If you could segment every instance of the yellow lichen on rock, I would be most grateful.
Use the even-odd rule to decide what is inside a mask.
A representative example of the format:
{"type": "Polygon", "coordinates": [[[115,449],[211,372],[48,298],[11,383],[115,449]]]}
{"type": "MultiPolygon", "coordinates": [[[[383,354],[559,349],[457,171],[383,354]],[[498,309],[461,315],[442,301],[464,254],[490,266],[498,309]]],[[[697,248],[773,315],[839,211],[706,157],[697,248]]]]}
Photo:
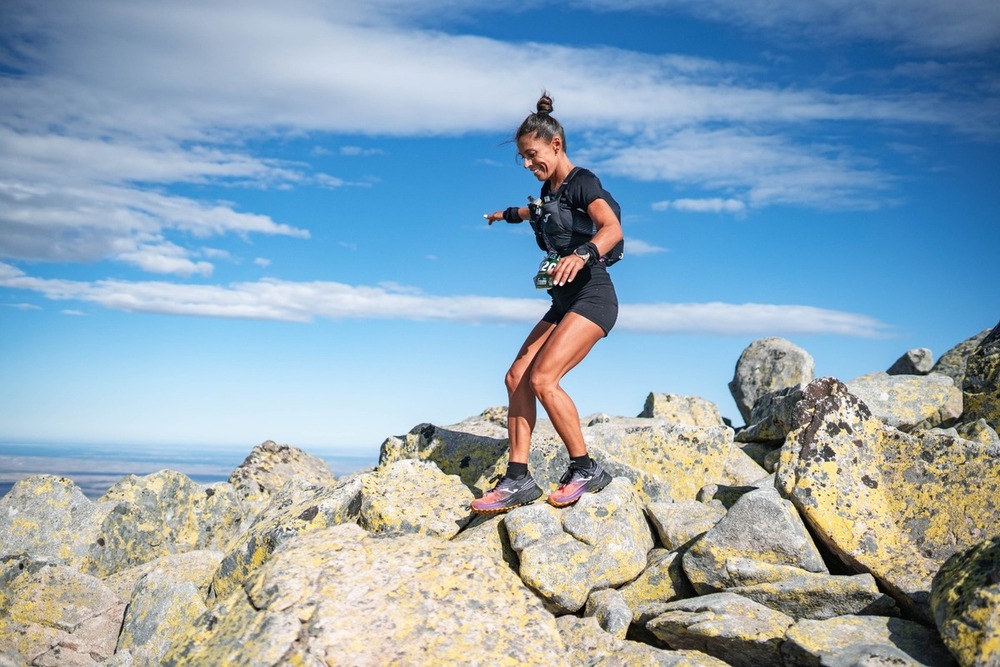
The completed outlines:
{"type": "Polygon", "coordinates": [[[934,578],[931,597],[931,605],[936,623],[943,640],[963,667],[977,667],[989,665],[1000,665],[1000,536],[975,546],[948,559],[934,578]]]}
{"type": "Polygon", "coordinates": [[[893,595],[903,607],[929,621],[928,599],[931,579],[948,556],[983,539],[1000,522],[1000,458],[985,456],[977,444],[944,435],[927,434],[917,437],[886,426],[872,416],[864,404],[849,393],[844,385],[830,377],[814,381],[804,391],[805,399],[796,406],[796,425],[783,447],[776,483],[782,492],[792,499],[816,534],[843,560],[861,572],[870,571],[893,595]]]}

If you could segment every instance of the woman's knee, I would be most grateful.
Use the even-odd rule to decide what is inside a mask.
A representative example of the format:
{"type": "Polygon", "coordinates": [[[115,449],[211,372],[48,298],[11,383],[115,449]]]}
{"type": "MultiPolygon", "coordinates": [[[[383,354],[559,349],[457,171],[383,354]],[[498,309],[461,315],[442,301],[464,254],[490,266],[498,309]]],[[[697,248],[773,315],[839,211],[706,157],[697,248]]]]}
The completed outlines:
{"type": "Polygon", "coordinates": [[[536,370],[529,379],[529,383],[532,391],[537,398],[542,399],[553,391],[558,385],[558,379],[547,374],[536,370]]]}
{"type": "Polygon", "coordinates": [[[523,380],[524,372],[515,365],[508,370],[505,376],[505,385],[509,394],[512,394],[520,387],[523,380]]]}

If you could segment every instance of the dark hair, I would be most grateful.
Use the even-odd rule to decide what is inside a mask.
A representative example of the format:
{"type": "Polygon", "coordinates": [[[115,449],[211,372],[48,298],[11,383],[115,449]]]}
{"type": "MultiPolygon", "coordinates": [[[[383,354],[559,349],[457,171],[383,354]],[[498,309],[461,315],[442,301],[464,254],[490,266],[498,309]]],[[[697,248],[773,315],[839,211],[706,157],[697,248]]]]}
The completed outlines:
{"type": "Polygon", "coordinates": [[[557,135],[561,138],[564,151],[566,144],[565,133],[561,124],[551,114],[553,107],[553,99],[544,90],[536,105],[536,112],[528,115],[515,133],[515,141],[524,136],[533,134],[543,141],[549,142],[557,135]]]}

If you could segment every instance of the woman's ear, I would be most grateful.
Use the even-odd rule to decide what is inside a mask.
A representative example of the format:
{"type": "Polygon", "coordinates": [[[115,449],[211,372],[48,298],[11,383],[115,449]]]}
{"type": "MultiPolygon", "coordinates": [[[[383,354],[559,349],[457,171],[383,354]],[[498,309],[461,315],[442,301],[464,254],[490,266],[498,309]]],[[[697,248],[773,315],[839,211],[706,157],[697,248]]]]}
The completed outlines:
{"type": "Polygon", "coordinates": [[[560,135],[553,136],[552,145],[551,143],[554,153],[558,154],[562,149],[562,140],[560,135]]]}

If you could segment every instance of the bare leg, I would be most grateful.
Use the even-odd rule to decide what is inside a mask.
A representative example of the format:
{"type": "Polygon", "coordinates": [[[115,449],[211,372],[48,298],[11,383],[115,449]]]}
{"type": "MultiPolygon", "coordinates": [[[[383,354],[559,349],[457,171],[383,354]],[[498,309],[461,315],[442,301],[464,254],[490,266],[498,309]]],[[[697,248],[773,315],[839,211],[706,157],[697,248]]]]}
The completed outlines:
{"type": "Polygon", "coordinates": [[[508,415],[508,429],[510,444],[509,461],[527,464],[530,449],[531,437],[537,419],[536,398],[531,386],[532,367],[539,352],[557,326],[549,322],[541,321],[536,325],[523,344],[505,378],[509,398],[508,415]]]}
{"type": "Polygon", "coordinates": [[[566,447],[570,457],[587,455],[587,450],[579,420],[577,408],[569,396],[560,386],[561,379],[573,368],[582,361],[594,346],[606,334],[597,324],[575,313],[569,313],[545,338],[544,342],[530,364],[529,379],[533,396],[537,396],[566,447]]]}

